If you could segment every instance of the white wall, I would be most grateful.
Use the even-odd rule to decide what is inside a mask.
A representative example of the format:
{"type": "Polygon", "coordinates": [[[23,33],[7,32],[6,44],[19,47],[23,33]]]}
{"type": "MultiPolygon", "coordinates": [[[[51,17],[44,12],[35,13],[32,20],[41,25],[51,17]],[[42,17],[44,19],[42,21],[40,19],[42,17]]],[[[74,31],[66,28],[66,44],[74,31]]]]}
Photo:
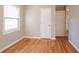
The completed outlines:
{"type": "Polygon", "coordinates": [[[79,51],[79,6],[70,6],[70,11],[69,9],[70,14],[69,23],[69,39],[78,49],[79,51]]]}
{"type": "Polygon", "coordinates": [[[26,5],[26,12],[25,10],[26,16],[26,20],[25,18],[26,24],[26,36],[34,36],[34,37],[38,36],[39,38],[40,30],[40,26],[39,28],[40,24],[40,12],[39,7],[35,6],[29,6],[27,7],[26,5]]]}
{"type": "Polygon", "coordinates": [[[26,36],[36,37],[40,37],[40,8],[51,7],[52,9],[52,14],[51,12],[52,16],[52,29],[51,27],[52,31],[52,37],[55,37],[55,6],[29,6],[27,7],[26,5],[26,13],[25,11],[26,15],[26,36]]]}
{"type": "Polygon", "coordinates": [[[21,8],[21,12],[20,25],[21,23],[20,27],[20,31],[18,31],[4,35],[3,35],[2,31],[3,27],[3,6],[1,4],[0,9],[0,49],[1,49],[12,43],[24,35],[24,25],[25,27],[24,22],[24,17],[23,12],[24,14],[23,10],[24,11],[23,7],[19,7],[21,8]]]}

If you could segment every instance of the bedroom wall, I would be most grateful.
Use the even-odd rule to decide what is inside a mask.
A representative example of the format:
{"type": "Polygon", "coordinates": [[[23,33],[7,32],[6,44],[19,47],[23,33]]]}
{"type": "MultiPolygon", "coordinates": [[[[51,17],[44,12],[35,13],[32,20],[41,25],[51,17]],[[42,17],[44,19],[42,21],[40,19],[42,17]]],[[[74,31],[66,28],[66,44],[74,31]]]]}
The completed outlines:
{"type": "Polygon", "coordinates": [[[27,7],[26,5],[25,9],[26,7],[25,16],[26,26],[26,30],[25,28],[26,32],[25,36],[38,37],[39,37],[40,31],[40,12],[39,7],[35,6],[29,6],[27,7]]]}
{"type": "Polygon", "coordinates": [[[79,6],[75,5],[76,6],[71,5],[73,6],[69,6],[69,15],[70,13],[69,20],[69,41],[71,41],[73,45],[77,48],[77,49],[79,53],[79,6]]]}
{"type": "Polygon", "coordinates": [[[21,10],[21,14],[20,18],[21,16],[20,21],[20,31],[18,31],[4,35],[3,34],[2,30],[3,28],[3,7],[4,6],[0,5],[0,49],[1,49],[12,43],[20,38],[24,35],[24,27],[25,29],[24,25],[25,27],[24,22],[24,10],[22,6],[20,6],[21,10]]]}
{"type": "Polygon", "coordinates": [[[30,6],[26,7],[28,6],[25,7],[26,9],[25,13],[26,17],[25,15],[26,26],[26,30],[25,28],[26,33],[25,36],[36,37],[40,37],[40,8],[51,7],[52,11],[51,16],[52,14],[52,25],[51,23],[52,27],[52,29],[51,27],[52,31],[51,34],[52,32],[52,37],[55,37],[55,6],[40,6],[36,5],[38,6],[30,6]]]}

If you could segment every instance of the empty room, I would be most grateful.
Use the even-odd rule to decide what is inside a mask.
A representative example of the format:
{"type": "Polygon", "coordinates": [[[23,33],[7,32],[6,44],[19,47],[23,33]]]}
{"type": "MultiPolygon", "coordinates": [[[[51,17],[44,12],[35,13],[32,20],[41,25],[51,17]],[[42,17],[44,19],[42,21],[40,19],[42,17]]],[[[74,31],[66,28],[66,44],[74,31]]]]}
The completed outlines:
{"type": "Polygon", "coordinates": [[[0,52],[3,53],[78,53],[79,51],[79,26],[78,28],[79,22],[79,5],[0,5],[0,52]]]}

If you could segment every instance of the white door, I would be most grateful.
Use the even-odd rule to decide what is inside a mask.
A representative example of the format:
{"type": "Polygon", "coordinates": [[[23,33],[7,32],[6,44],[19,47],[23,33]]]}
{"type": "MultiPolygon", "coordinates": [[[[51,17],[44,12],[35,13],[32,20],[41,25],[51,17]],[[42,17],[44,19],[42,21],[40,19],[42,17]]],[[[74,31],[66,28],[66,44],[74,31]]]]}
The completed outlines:
{"type": "Polygon", "coordinates": [[[65,34],[66,26],[65,23],[66,25],[65,16],[65,11],[56,11],[56,36],[64,36],[65,34]]]}
{"type": "Polygon", "coordinates": [[[41,8],[40,11],[41,11],[40,18],[40,37],[45,38],[51,38],[51,8],[41,8]]]}

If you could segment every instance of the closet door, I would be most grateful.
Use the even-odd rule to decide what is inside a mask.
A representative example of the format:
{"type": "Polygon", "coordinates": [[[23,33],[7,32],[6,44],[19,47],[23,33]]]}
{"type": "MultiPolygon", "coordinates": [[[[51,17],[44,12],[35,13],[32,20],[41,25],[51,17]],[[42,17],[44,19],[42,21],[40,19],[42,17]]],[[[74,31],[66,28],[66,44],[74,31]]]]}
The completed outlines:
{"type": "Polygon", "coordinates": [[[40,17],[40,37],[45,38],[51,38],[51,8],[41,8],[40,11],[41,11],[40,14],[41,12],[40,17]]]}
{"type": "Polygon", "coordinates": [[[65,36],[66,25],[64,24],[66,24],[65,19],[65,11],[56,11],[56,36],[65,36]]]}

